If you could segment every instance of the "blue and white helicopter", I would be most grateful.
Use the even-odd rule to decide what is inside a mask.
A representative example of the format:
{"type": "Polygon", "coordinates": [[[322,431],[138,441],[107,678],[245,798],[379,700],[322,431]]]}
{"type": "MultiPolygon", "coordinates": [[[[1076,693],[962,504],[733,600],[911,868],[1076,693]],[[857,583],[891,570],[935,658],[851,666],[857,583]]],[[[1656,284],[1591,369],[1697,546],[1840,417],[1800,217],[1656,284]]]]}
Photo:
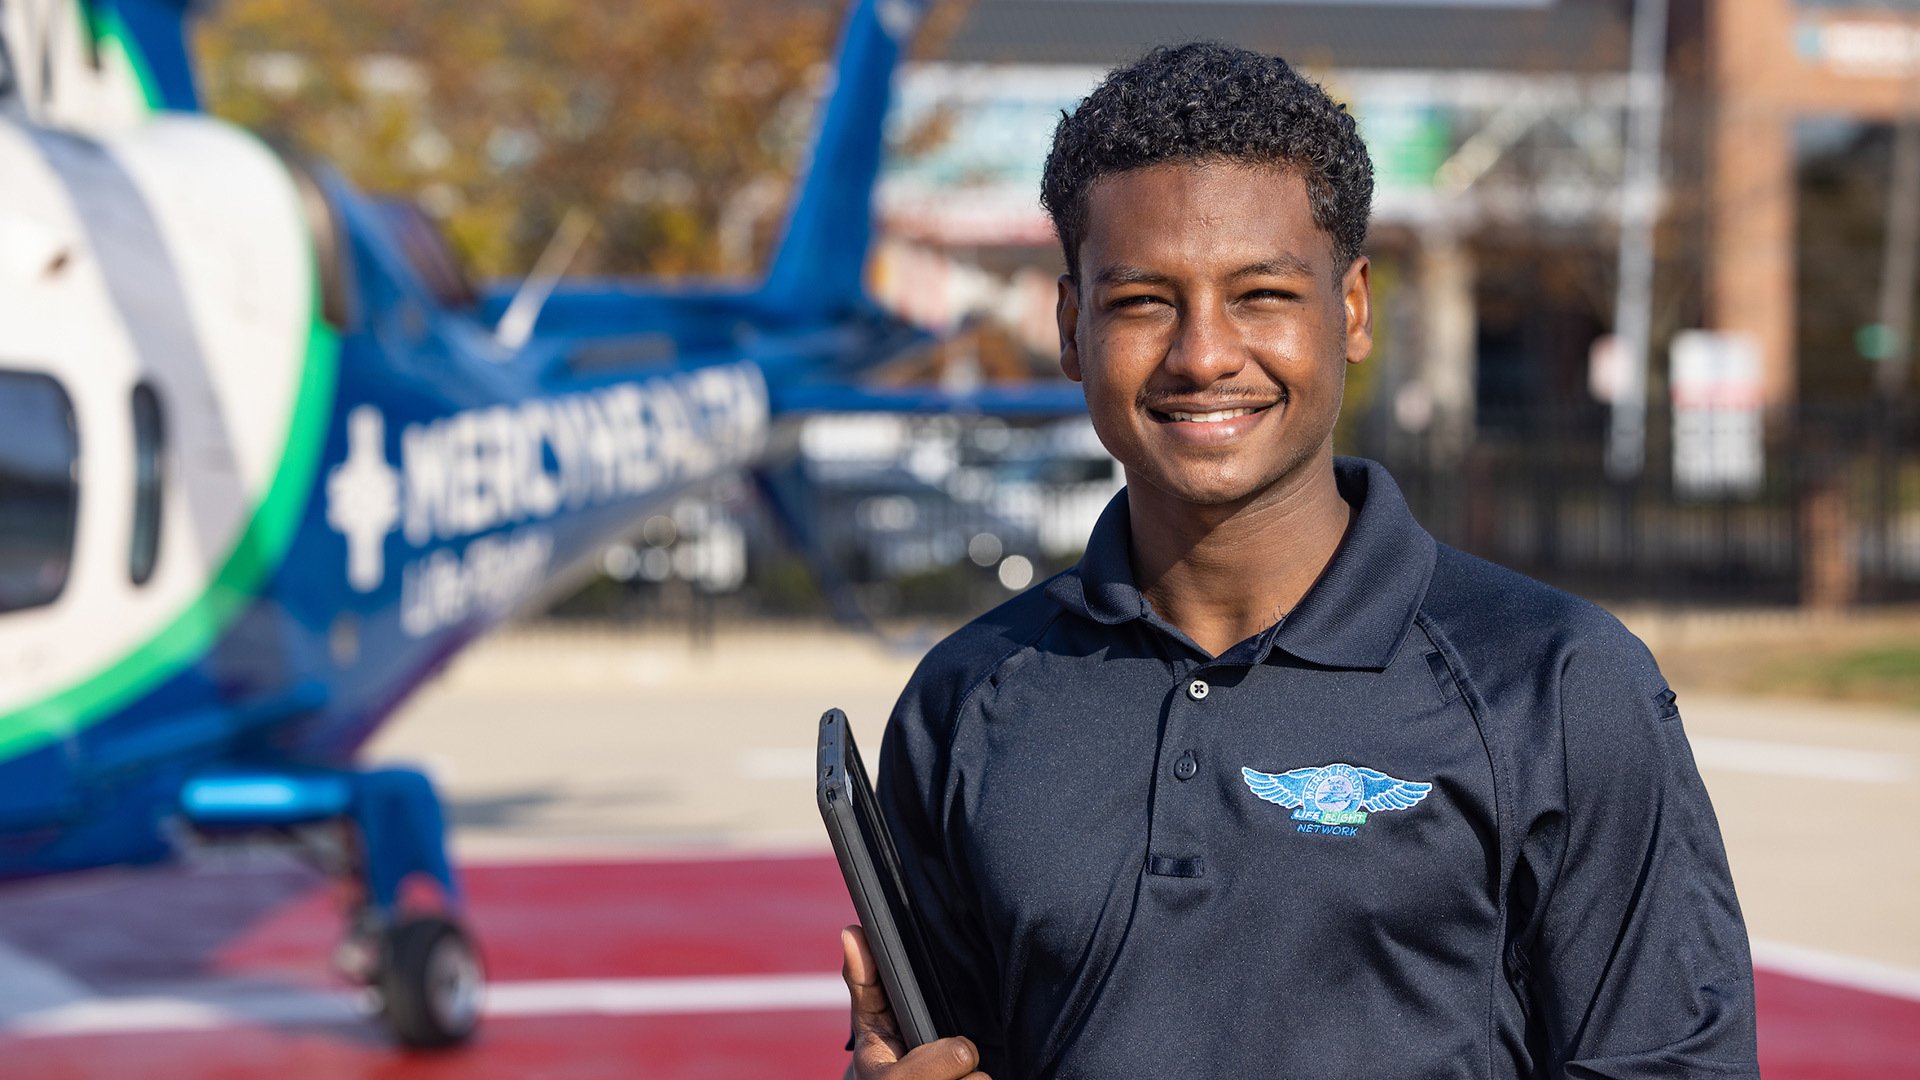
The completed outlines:
{"type": "Polygon", "coordinates": [[[167,859],[208,834],[277,834],[332,861],[357,887],[345,965],[379,992],[384,1020],[404,1044],[451,1045],[475,1029],[482,976],[447,856],[440,802],[420,772],[356,768],[356,749],[452,655],[513,611],[562,586],[664,501],[727,470],[766,468],[779,423],[812,411],[945,410],[1063,415],[1081,408],[1072,387],[951,397],[930,389],[865,390],[860,372],[926,339],[870,302],[861,285],[890,81],[919,0],[857,0],[807,170],[770,272],[757,286],[702,288],[546,279],[484,295],[465,292],[427,224],[200,112],[184,30],[186,0],[0,0],[0,879],[167,859]],[[419,880],[437,885],[438,906],[409,904],[419,880]]]}

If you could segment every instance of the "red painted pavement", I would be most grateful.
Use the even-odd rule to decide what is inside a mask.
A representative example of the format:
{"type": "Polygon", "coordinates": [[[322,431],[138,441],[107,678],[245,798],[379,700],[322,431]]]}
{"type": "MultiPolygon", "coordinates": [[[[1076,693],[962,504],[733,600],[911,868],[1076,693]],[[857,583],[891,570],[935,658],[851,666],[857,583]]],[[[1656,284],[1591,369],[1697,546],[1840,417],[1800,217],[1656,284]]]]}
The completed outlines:
{"type": "MultiPolygon", "coordinates": [[[[490,977],[497,981],[555,979],[838,972],[838,929],[855,919],[837,868],[830,858],[806,857],[487,866],[466,869],[463,876],[471,922],[484,951],[490,977]]],[[[276,971],[311,980],[316,956],[325,957],[341,934],[341,923],[328,890],[317,888],[245,932],[217,954],[215,967],[230,972],[276,971]]]]}
{"type": "Polygon", "coordinates": [[[812,1078],[838,1080],[845,1068],[846,1015],[824,1011],[737,1015],[492,1019],[472,1045],[448,1054],[405,1054],[385,1047],[374,1030],[225,1030],[217,1032],[0,1041],[0,1075],[38,1080],[173,1080],[494,1080],[720,1080],[812,1078]]]}
{"type": "Polygon", "coordinates": [[[1863,1080],[1873,1076],[1889,1080],[1920,1080],[1920,1002],[1843,988],[1762,970],[1755,973],[1762,1072],[1770,1080],[1863,1080]]]}
{"type": "MultiPolygon", "coordinates": [[[[493,1018],[470,1048],[436,1056],[392,1050],[372,1024],[302,1028],[240,1027],[217,1031],[0,1040],[0,1076],[44,1078],[382,1078],[717,1079],[839,1077],[847,1019],[838,1008],[801,1011],[673,1016],[493,1018]]],[[[483,866],[466,871],[470,915],[495,981],[836,972],[837,930],[852,914],[831,858],[810,857],[483,866]]],[[[341,930],[326,883],[282,870],[268,873],[166,872],[102,876],[81,888],[52,885],[0,893],[0,943],[75,973],[97,988],[123,991],[147,982],[240,977],[296,986],[325,982],[327,957],[341,930]]],[[[1920,1080],[1920,1004],[1763,971],[1758,977],[1763,1072],[1772,1080],[1920,1080]]]]}

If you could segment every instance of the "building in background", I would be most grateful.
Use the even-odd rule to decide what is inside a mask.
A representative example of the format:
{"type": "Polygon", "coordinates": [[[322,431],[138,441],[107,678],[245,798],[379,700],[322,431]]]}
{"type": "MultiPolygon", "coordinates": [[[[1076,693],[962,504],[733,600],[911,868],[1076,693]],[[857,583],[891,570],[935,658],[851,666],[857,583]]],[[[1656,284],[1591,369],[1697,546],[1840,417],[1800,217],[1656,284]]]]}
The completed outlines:
{"type": "Polygon", "coordinates": [[[1576,587],[1664,595],[1797,597],[1826,605],[1920,588],[1920,460],[1914,459],[1908,350],[1918,248],[1911,195],[1920,192],[1920,143],[1909,122],[1920,97],[1920,5],[1908,0],[1668,0],[1653,276],[1646,474],[1624,484],[1600,470],[1610,401],[1620,386],[1611,359],[1633,83],[1628,70],[1637,0],[974,0],[941,54],[906,70],[896,116],[901,131],[944,135],[890,165],[879,196],[886,235],[873,274],[879,295],[929,327],[990,323],[1025,350],[1036,372],[1058,351],[1052,312],[1060,257],[1036,196],[1053,124],[1112,66],[1158,43],[1214,38],[1286,56],[1354,110],[1376,159],[1377,190],[1372,238],[1378,338],[1374,359],[1353,373],[1340,443],[1390,462],[1442,538],[1576,587]]]}
{"type": "Polygon", "coordinates": [[[1706,283],[1708,314],[1714,325],[1749,335],[1761,346],[1768,403],[1855,401],[1873,394],[1904,398],[1912,389],[1910,327],[1913,298],[1914,198],[1920,196],[1920,173],[1912,151],[1914,114],[1920,107],[1920,4],[1905,0],[1721,0],[1710,26],[1711,90],[1716,106],[1709,150],[1710,220],[1706,283]],[[1894,182],[1901,142],[1909,146],[1906,178],[1894,182]],[[1904,289],[1885,296],[1889,276],[1901,277],[1904,254],[1904,289]]]}
{"type": "Polygon", "coordinates": [[[880,294],[930,325],[951,327],[976,311],[989,313],[1038,356],[1057,351],[1053,283],[1062,262],[1035,196],[1053,125],[1111,66],[1157,43],[1214,38],[1286,56],[1353,108],[1375,156],[1378,190],[1371,242],[1383,331],[1375,361],[1355,374],[1349,420],[1372,427],[1375,445],[1400,435],[1457,460],[1483,426],[1518,428],[1549,404],[1561,411],[1585,395],[1588,346],[1605,328],[1621,181],[1629,5],[1618,0],[1390,3],[1185,3],[1168,0],[975,0],[941,58],[908,69],[897,114],[903,129],[943,127],[948,137],[932,151],[898,160],[883,182],[880,199],[888,239],[875,272],[880,294]]]}

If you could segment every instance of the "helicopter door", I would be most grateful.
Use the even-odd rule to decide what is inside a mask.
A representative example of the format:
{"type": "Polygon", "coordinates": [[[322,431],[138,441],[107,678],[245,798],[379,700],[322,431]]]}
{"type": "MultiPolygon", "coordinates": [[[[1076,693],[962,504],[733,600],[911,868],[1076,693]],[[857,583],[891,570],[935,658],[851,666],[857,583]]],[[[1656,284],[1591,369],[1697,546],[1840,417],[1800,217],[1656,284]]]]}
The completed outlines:
{"type": "MultiPolygon", "coordinates": [[[[80,446],[73,402],[59,382],[45,374],[0,370],[0,621],[56,603],[66,589],[73,570],[79,504],[78,467],[80,446]]],[[[51,755],[33,754],[5,772],[6,782],[0,784],[0,827],[40,821],[58,815],[73,800],[74,742],[70,734],[53,746],[51,755]]],[[[8,765],[5,741],[15,734],[6,716],[0,716],[0,769],[8,765]]]]}
{"type": "Polygon", "coordinates": [[[46,375],[0,371],[0,616],[52,603],[63,592],[72,566],[78,507],[78,441],[72,402],[58,382],[46,375]]]}

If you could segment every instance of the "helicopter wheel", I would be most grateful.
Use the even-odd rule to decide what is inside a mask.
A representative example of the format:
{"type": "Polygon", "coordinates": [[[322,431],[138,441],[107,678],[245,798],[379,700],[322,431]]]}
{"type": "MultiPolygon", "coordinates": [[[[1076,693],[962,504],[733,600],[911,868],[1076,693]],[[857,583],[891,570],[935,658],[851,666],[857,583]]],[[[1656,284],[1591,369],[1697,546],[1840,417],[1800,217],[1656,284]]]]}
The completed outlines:
{"type": "Polygon", "coordinates": [[[484,978],[480,960],[468,934],[456,922],[438,917],[420,917],[401,922],[386,933],[384,960],[376,984],[380,990],[382,1018],[401,1044],[415,1048],[444,1048],[464,1043],[478,1026],[484,978]]]}

